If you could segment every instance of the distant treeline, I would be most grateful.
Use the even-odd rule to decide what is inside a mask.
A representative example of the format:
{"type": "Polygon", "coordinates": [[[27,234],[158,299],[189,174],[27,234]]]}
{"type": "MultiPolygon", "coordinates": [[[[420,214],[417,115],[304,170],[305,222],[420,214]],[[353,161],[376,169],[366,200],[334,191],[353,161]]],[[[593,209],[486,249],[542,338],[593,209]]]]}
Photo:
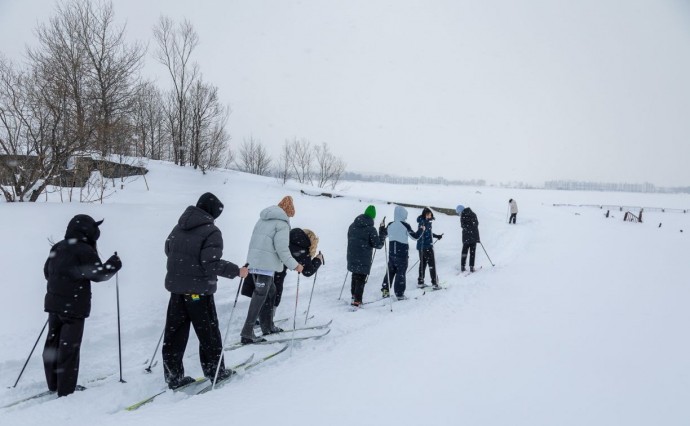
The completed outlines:
{"type": "Polygon", "coordinates": [[[690,193],[690,187],[657,187],[653,184],[649,183],[641,183],[637,184],[631,183],[609,183],[581,181],[559,180],[545,182],[545,189],[566,190],[601,191],[624,192],[666,193],[690,193]]]}
{"type": "Polygon", "coordinates": [[[424,184],[447,185],[490,186],[496,186],[505,188],[532,189],[570,190],[593,191],[630,192],[665,193],[690,193],[690,187],[658,187],[650,183],[635,184],[631,183],[615,183],[580,181],[564,180],[553,180],[545,182],[543,186],[530,184],[518,181],[504,182],[497,184],[489,184],[483,179],[457,180],[449,180],[443,177],[434,177],[420,176],[414,177],[383,174],[359,173],[345,171],[340,180],[390,183],[399,184],[424,184]]]}
{"type": "Polygon", "coordinates": [[[451,180],[441,177],[433,177],[419,176],[415,177],[399,176],[384,174],[366,174],[346,171],[341,175],[341,180],[390,183],[399,184],[425,184],[448,185],[464,185],[485,186],[487,182],[483,179],[461,180],[451,180]]]}

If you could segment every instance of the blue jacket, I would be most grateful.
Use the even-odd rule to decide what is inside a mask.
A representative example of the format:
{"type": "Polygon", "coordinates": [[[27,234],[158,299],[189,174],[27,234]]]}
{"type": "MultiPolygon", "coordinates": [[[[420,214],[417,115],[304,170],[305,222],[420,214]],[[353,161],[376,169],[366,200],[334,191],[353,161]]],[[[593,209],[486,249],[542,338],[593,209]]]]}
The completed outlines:
{"type": "Polygon", "coordinates": [[[408,213],[404,207],[400,206],[396,206],[394,212],[394,221],[388,225],[388,237],[390,241],[390,257],[403,257],[407,258],[409,251],[408,238],[417,239],[421,236],[423,230],[419,229],[415,232],[413,232],[410,225],[404,221],[407,219],[408,213]]]}
{"type": "Polygon", "coordinates": [[[433,233],[432,228],[432,221],[435,219],[431,210],[427,208],[424,208],[422,214],[417,217],[417,222],[419,227],[424,226],[425,230],[423,231],[422,235],[417,241],[416,247],[418,251],[424,248],[429,248],[433,246],[433,238],[439,238],[440,236],[433,233]],[[427,220],[425,217],[427,213],[432,213],[432,218],[427,220]]]}

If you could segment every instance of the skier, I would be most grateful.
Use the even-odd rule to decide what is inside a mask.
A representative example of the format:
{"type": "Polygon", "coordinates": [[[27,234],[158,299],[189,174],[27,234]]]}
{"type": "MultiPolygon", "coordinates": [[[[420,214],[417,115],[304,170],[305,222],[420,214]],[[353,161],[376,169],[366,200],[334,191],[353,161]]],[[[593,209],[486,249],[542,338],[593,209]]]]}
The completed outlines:
{"type": "MultiPolygon", "coordinates": [[[[316,273],[319,268],[324,262],[323,254],[316,252],[318,244],[318,238],[311,230],[307,229],[294,228],[290,232],[290,241],[289,246],[292,257],[296,259],[304,268],[302,273],[305,277],[309,277],[316,273]]],[[[287,267],[284,265],[282,271],[274,273],[274,283],[276,287],[275,299],[273,305],[272,317],[274,317],[276,309],[279,305],[282,297],[283,285],[287,272],[287,267]]],[[[250,274],[244,282],[241,291],[244,296],[252,297],[255,287],[253,276],[250,274]]],[[[264,335],[283,331],[280,327],[274,326],[272,330],[261,330],[264,335]]]]}
{"type": "Polygon", "coordinates": [[[376,216],[376,210],[373,205],[369,205],[365,210],[364,214],[358,215],[348,229],[347,264],[348,271],[352,273],[351,282],[352,306],[361,307],[364,288],[373,262],[372,255],[373,249],[382,249],[387,233],[385,223],[381,222],[378,232],[374,226],[374,220],[376,216]]]}
{"type": "Polygon", "coordinates": [[[44,265],[44,275],[47,281],[47,291],[44,301],[44,310],[49,313],[48,320],[49,327],[42,356],[47,384],[50,391],[57,392],[58,398],[85,388],[77,385],[79,370],[80,352],[85,320],[89,316],[91,308],[91,281],[100,282],[108,280],[122,268],[122,262],[116,253],[103,264],[100,259],[97,250],[97,241],[100,235],[99,227],[103,220],[97,222],[90,216],[81,214],[73,217],[68,224],[64,239],[51,247],[50,254],[44,265]]]}
{"type": "Polygon", "coordinates": [[[509,201],[510,209],[510,217],[508,223],[516,224],[516,217],[518,212],[518,208],[517,204],[515,200],[511,198],[509,201]]]}
{"type": "Polygon", "coordinates": [[[382,297],[389,297],[389,278],[394,284],[394,292],[398,300],[403,300],[407,298],[404,295],[406,287],[406,271],[408,266],[409,250],[408,237],[417,240],[425,230],[424,226],[420,226],[414,233],[411,227],[406,221],[408,214],[408,210],[401,206],[396,206],[394,212],[394,221],[387,226],[388,238],[390,241],[388,265],[388,274],[383,278],[382,291],[382,297]]]}
{"type": "Polygon", "coordinates": [[[462,237],[463,243],[461,259],[461,271],[463,272],[467,271],[465,266],[468,250],[470,257],[469,262],[470,272],[474,272],[476,245],[480,242],[480,238],[478,228],[478,220],[476,214],[468,207],[458,205],[456,211],[461,217],[462,237]]]}
{"type": "Polygon", "coordinates": [[[167,258],[167,273],[165,279],[165,288],[171,293],[167,310],[163,347],[162,352],[165,380],[169,388],[174,389],[193,382],[193,378],[184,375],[183,358],[192,324],[199,340],[199,357],[204,376],[213,380],[220,361],[217,380],[222,380],[235,373],[231,369],[225,369],[222,357],[222,339],[213,295],[217,289],[217,276],[228,278],[247,277],[248,269],[222,259],[223,249],[223,239],[221,231],[214,223],[223,211],[223,204],[213,193],[205,193],[199,199],[196,206],[188,206],[167,238],[164,247],[167,258]]]}
{"type": "Polygon", "coordinates": [[[289,218],[294,217],[295,211],[292,197],[286,196],[276,205],[268,207],[261,212],[259,221],[255,225],[250,242],[248,253],[248,262],[250,266],[250,272],[255,286],[245,322],[241,334],[241,342],[245,344],[266,341],[261,337],[256,337],[253,329],[258,317],[264,335],[282,331],[273,322],[274,303],[276,292],[274,277],[275,273],[283,270],[283,264],[289,269],[302,273],[304,267],[292,256],[289,246],[290,223],[289,218]]]}
{"type": "Polygon", "coordinates": [[[434,234],[432,230],[432,221],[435,219],[431,210],[425,206],[421,215],[417,217],[418,226],[424,228],[422,235],[417,241],[416,246],[420,256],[418,282],[417,287],[423,288],[428,286],[424,283],[425,277],[425,269],[428,264],[432,284],[435,289],[439,288],[437,277],[433,244],[433,238],[440,240],[443,235],[434,234]]]}

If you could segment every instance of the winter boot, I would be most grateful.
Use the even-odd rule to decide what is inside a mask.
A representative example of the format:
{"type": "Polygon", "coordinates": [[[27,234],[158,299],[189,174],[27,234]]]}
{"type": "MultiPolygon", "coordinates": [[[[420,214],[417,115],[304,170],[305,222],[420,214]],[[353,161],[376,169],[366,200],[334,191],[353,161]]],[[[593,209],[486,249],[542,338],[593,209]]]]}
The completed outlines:
{"type": "MultiPolygon", "coordinates": [[[[230,378],[231,376],[236,375],[236,372],[230,369],[223,369],[218,372],[217,380],[216,381],[217,383],[226,380],[230,378]]],[[[213,376],[209,380],[213,381],[213,376]]]]}
{"type": "Polygon", "coordinates": [[[417,286],[417,288],[422,289],[428,286],[422,282],[423,283],[418,283],[417,286]]]}
{"type": "Polygon", "coordinates": [[[434,285],[433,283],[432,289],[435,290],[440,290],[441,288],[436,282],[434,285]]]}
{"type": "Polygon", "coordinates": [[[266,342],[266,341],[267,340],[262,337],[246,337],[242,336],[241,339],[241,344],[246,345],[244,344],[248,344],[266,342]]]}
{"type": "Polygon", "coordinates": [[[474,266],[470,266],[470,272],[473,273],[475,272],[475,270],[474,266]]]}
{"type": "Polygon", "coordinates": [[[398,295],[400,296],[396,296],[398,301],[408,300],[408,297],[404,295],[398,295]]]}
{"type": "Polygon", "coordinates": [[[461,272],[466,272],[466,268],[465,265],[461,265],[461,272]]]}
{"type": "Polygon", "coordinates": [[[362,303],[361,301],[353,300],[351,304],[351,306],[355,307],[359,307],[363,304],[362,303]]]}
{"type": "Polygon", "coordinates": [[[177,389],[195,382],[194,378],[187,376],[186,376],[176,379],[171,379],[168,383],[168,387],[171,389],[177,389]]]}
{"type": "Polygon", "coordinates": [[[389,290],[388,288],[384,288],[380,291],[382,291],[382,298],[388,298],[390,295],[389,290]]]}

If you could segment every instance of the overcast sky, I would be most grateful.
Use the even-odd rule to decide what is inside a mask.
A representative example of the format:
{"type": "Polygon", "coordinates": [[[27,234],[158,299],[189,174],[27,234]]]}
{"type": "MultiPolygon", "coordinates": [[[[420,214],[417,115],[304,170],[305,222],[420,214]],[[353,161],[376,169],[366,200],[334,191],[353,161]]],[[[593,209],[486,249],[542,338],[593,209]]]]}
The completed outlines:
{"type": "MultiPolygon", "coordinates": [[[[161,13],[179,21],[186,16],[199,32],[200,42],[195,55],[205,79],[220,87],[222,96],[233,110],[229,125],[235,147],[251,134],[277,153],[285,138],[306,138],[315,143],[327,142],[335,153],[346,160],[349,170],[411,175],[443,176],[452,179],[485,179],[495,182],[520,181],[540,183],[551,178],[624,182],[651,182],[658,185],[690,185],[690,6],[685,0],[344,0],[243,0],[113,0],[117,17],[127,25],[129,37],[150,43],[145,75],[160,75],[159,84],[167,84],[162,67],[153,60],[152,28],[161,13]]],[[[22,59],[25,46],[36,42],[32,30],[54,12],[53,0],[0,0],[0,51],[12,59],[22,59]]]]}

